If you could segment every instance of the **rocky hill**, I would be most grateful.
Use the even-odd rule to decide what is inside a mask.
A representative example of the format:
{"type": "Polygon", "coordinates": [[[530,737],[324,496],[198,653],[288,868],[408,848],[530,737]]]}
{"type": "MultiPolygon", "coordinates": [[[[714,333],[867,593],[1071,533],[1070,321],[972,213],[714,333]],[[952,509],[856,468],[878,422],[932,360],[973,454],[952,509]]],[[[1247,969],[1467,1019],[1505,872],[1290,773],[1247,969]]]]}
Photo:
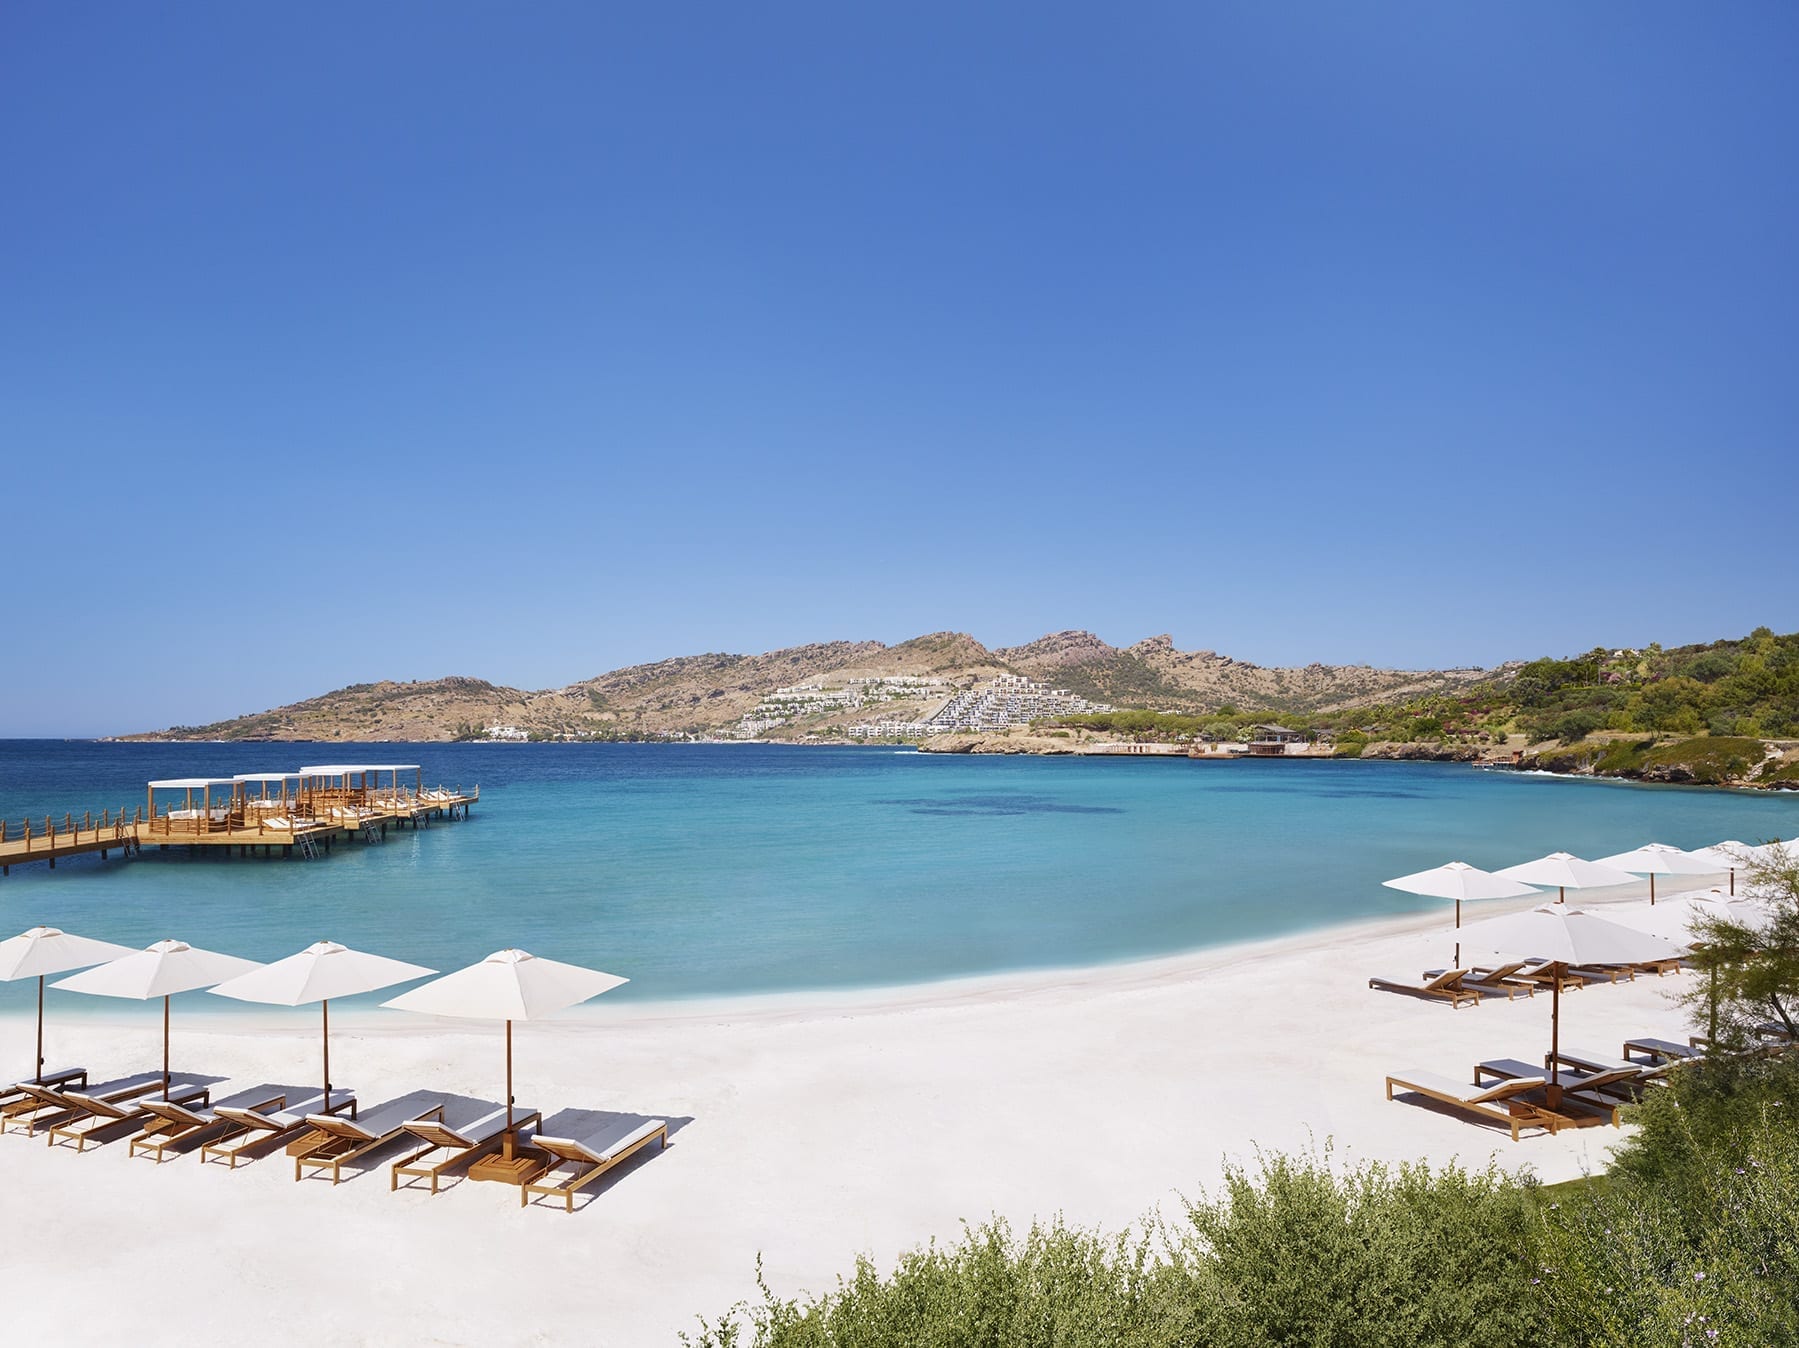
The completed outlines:
{"type": "Polygon", "coordinates": [[[433,741],[477,734],[490,724],[514,725],[533,734],[626,737],[725,732],[776,687],[829,680],[911,675],[966,684],[1001,673],[1022,674],[1112,705],[1203,712],[1225,705],[1292,711],[1321,710],[1456,688],[1492,676],[1480,670],[1395,671],[1356,666],[1311,665],[1301,669],[1264,668],[1209,651],[1179,652],[1166,634],[1118,649],[1090,633],[1066,630],[1018,647],[990,650],[966,633],[938,632],[890,646],[875,641],[818,643],[755,655],[703,654],[623,668],[556,689],[528,691],[471,678],[357,684],[286,706],[209,724],[125,737],[140,739],[385,740],[433,741]]]}

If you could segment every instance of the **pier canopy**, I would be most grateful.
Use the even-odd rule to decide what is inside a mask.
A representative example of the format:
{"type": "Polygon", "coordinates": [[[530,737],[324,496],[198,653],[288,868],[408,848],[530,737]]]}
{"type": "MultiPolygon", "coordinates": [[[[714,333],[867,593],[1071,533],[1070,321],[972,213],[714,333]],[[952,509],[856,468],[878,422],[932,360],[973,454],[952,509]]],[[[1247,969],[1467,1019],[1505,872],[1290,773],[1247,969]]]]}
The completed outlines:
{"type": "Polygon", "coordinates": [[[153,820],[157,814],[157,793],[162,792],[182,792],[182,803],[178,808],[165,800],[164,809],[169,818],[222,822],[227,816],[235,785],[234,778],[190,777],[149,781],[147,785],[146,812],[153,820]],[[214,791],[218,792],[218,805],[214,804],[214,791]]]}
{"type": "Polygon", "coordinates": [[[297,790],[301,775],[296,771],[281,772],[237,773],[233,778],[233,798],[240,808],[254,810],[269,810],[278,809],[285,813],[290,798],[289,783],[294,784],[295,789],[292,795],[297,798],[297,790]]]}

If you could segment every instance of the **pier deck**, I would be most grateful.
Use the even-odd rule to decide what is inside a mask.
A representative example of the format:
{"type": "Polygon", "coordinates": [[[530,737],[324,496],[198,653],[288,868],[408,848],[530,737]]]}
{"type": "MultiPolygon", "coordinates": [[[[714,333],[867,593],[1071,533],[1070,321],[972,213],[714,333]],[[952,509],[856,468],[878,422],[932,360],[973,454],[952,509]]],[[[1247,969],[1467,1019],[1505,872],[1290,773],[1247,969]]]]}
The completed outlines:
{"type": "Polygon", "coordinates": [[[388,827],[409,824],[416,828],[433,818],[467,817],[471,806],[480,800],[479,786],[467,790],[457,787],[386,799],[383,803],[353,808],[333,804],[319,809],[319,817],[307,816],[299,802],[289,827],[276,827],[241,810],[228,810],[223,817],[180,818],[167,813],[147,817],[144,810],[104,810],[98,820],[89,813],[16,822],[0,819],[0,876],[8,875],[13,866],[43,861],[53,869],[60,858],[97,854],[104,860],[115,851],[127,856],[138,854],[144,846],[239,849],[239,855],[249,855],[252,848],[281,849],[287,855],[312,856],[346,834],[384,840],[388,827]]]}

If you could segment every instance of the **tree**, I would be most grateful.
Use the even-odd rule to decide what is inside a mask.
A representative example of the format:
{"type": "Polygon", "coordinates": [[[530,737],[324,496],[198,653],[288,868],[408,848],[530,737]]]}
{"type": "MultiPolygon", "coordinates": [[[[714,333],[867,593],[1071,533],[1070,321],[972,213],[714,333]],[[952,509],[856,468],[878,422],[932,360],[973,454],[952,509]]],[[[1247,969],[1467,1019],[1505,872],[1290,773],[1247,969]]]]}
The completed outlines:
{"type": "Polygon", "coordinates": [[[1706,1026],[1713,1038],[1737,1045],[1753,1040],[1753,1027],[1773,1020],[1799,1039],[1799,851],[1776,848],[1771,859],[1750,861],[1743,886],[1745,893],[1763,904],[1773,916],[1765,925],[1753,926],[1720,919],[1701,919],[1694,929],[1697,945],[1691,961],[1708,976],[1683,998],[1698,1023],[1706,1026]]]}

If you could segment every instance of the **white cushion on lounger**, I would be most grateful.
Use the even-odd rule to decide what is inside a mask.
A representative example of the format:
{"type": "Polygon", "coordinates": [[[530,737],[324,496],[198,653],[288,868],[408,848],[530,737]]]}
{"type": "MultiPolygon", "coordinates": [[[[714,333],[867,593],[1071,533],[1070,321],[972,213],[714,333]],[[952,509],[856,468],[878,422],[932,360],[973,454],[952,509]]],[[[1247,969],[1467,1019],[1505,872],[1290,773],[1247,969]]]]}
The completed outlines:
{"type": "Polygon", "coordinates": [[[584,1139],[563,1139],[537,1134],[534,1140],[540,1144],[551,1143],[571,1151],[579,1152],[595,1162],[605,1162],[642,1140],[646,1136],[666,1128],[666,1120],[650,1120],[636,1126],[620,1137],[603,1133],[584,1139]]]}

